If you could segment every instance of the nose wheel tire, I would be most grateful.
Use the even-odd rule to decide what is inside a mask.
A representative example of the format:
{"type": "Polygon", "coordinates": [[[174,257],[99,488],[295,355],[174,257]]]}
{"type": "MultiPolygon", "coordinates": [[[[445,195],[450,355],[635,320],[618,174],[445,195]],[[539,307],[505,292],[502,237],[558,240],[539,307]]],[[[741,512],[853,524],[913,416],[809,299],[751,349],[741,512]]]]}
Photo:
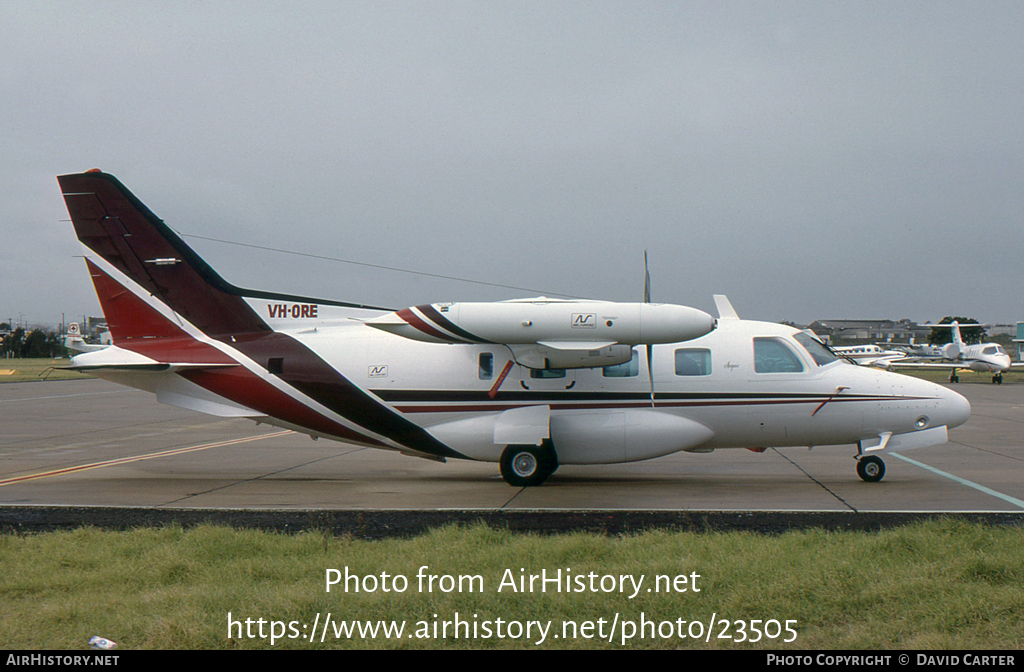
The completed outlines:
{"type": "Polygon", "coordinates": [[[858,460],[856,468],[858,474],[861,479],[867,482],[878,482],[885,476],[885,466],[883,461],[876,456],[867,456],[858,460]]]}
{"type": "Polygon", "coordinates": [[[557,458],[553,449],[546,441],[542,446],[530,445],[510,445],[505,448],[500,459],[500,468],[503,479],[509,484],[516,487],[523,487],[540,485],[558,468],[557,458]]]}

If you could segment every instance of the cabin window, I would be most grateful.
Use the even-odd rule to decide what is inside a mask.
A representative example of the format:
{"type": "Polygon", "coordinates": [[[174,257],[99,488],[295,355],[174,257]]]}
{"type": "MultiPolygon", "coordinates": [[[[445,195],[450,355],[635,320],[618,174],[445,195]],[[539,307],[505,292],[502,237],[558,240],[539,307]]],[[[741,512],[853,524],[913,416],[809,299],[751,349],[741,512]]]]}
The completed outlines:
{"type": "MultiPolygon", "coordinates": [[[[819,366],[824,366],[838,360],[837,356],[819,341],[804,333],[798,333],[793,336],[808,352],[814,361],[819,366]]],[[[866,352],[866,349],[859,349],[855,352],[866,352]]]]}
{"type": "Polygon", "coordinates": [[[549,379],[566,378],[566,369],[530,369],[530,377],[536,379],[549,379]]]}
{"type": "Polygon", "coordinates": [[[493,353],[480,353],[478,360],[478,375],[480,380],[489,380],[493,378],[494,369],[493,364],[493,353]]]}
{"type": "Polygon", "coordinates": [[[635,377],[639,375],[639,361],[638,352],[634,349],[632,352],[630,361],[621,364],[603,367],[603,377],[635,377]]]}
{"type": "Polygon", "coordinates": [[[278,374],[278,375],[283,373],[283,358],[268,358],[268,364],[267,369],[270,374],[278,374]]]}
{"type": "Polygon", "coordinates": [[[797,356],[782,340],[774,338],[754,338],[754,368],[756,373],[788,373],[804,371],[804,366],[797,356]]]}
{"type": "Polygon", "coordinates": [[[701,376],[710,375],[712,371],[711,356],[711,350],[704,348],[686,348],[675,350],[675,374],[681,376],[701,376]]]}

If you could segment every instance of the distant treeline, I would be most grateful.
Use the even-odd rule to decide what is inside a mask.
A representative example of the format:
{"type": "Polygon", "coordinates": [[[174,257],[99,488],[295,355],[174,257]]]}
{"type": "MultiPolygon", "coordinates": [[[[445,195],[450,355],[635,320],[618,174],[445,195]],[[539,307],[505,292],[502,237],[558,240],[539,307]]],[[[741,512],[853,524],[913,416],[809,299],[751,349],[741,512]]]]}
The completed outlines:
{"type": "MultiPolygon", "coordinates": [[[[40,329],[35,329],[29,332],[20,327],[4,335],[0,341],[0,358],[7,358],[11,357],[26,358],[63,357],[67,352],[59,334],[53,331],[47,331],[40,329]]],[[[10,328],[8,324],[0,324],[0,330],[6,331],[10,328]]]]}

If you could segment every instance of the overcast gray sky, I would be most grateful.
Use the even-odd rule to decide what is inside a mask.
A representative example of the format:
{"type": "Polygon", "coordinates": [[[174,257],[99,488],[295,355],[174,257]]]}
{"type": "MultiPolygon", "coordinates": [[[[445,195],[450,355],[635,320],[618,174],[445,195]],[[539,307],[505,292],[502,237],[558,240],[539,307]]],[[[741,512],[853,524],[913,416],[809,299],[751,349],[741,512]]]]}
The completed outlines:
{"type": "MultiPolygon", "coordinates": [[[[0,2],[0,318],[50,324],[100,313],[54,176],[97,167],[113,174],[174,229],[191,234],[599,299],[633,302],[642,299],[644,249],[649,250],[654,299],[713,310],[712,293],[727,293],[742,317],[806,322],[821,318],[910,318],[925,322],[956,313],[995,323],[1024,320],[1019,280],[1024,249],[1024,4],[1017,2],[387,2],[0,2]]],[[[230,282],[246,287],[396,307],[445,300],[499,300],[533,293],[398,274],[185,238],[230,282]]]]}

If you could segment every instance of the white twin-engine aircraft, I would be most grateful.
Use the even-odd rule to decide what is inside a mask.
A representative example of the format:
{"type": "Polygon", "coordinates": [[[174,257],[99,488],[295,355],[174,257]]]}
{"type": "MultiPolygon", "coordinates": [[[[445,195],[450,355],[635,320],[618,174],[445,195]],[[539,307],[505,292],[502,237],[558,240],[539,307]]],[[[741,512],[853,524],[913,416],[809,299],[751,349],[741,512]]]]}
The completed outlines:
{"type": "Polygon", "coordinates": [[[856,444],[857,472],[867,482],[882,479],[885,467],[878,454],[945,443],[948,429],[966,422],[971,411],[966,399],[942,386],[881,370],[855,366],[834,356],[810,333],[778,324],[740,320],[726,298],[717,296],[719,320],[699,310],[676,305],[535,299],[488,303],[427,304],[398,310],[244,290],[227,283],[114,177],[96,170],[58,178],[113,338],[113,347],[76,356],[71,366],[115,382],[153,392],[161,402],[219,416],[248,418],[312,435],[443,461],[451,457],[499,463],[504,480],[515,486],[539,485],[561,465],[612,464],[650,459],[680,451],[704,453],[717,449],[856,444]]]}

